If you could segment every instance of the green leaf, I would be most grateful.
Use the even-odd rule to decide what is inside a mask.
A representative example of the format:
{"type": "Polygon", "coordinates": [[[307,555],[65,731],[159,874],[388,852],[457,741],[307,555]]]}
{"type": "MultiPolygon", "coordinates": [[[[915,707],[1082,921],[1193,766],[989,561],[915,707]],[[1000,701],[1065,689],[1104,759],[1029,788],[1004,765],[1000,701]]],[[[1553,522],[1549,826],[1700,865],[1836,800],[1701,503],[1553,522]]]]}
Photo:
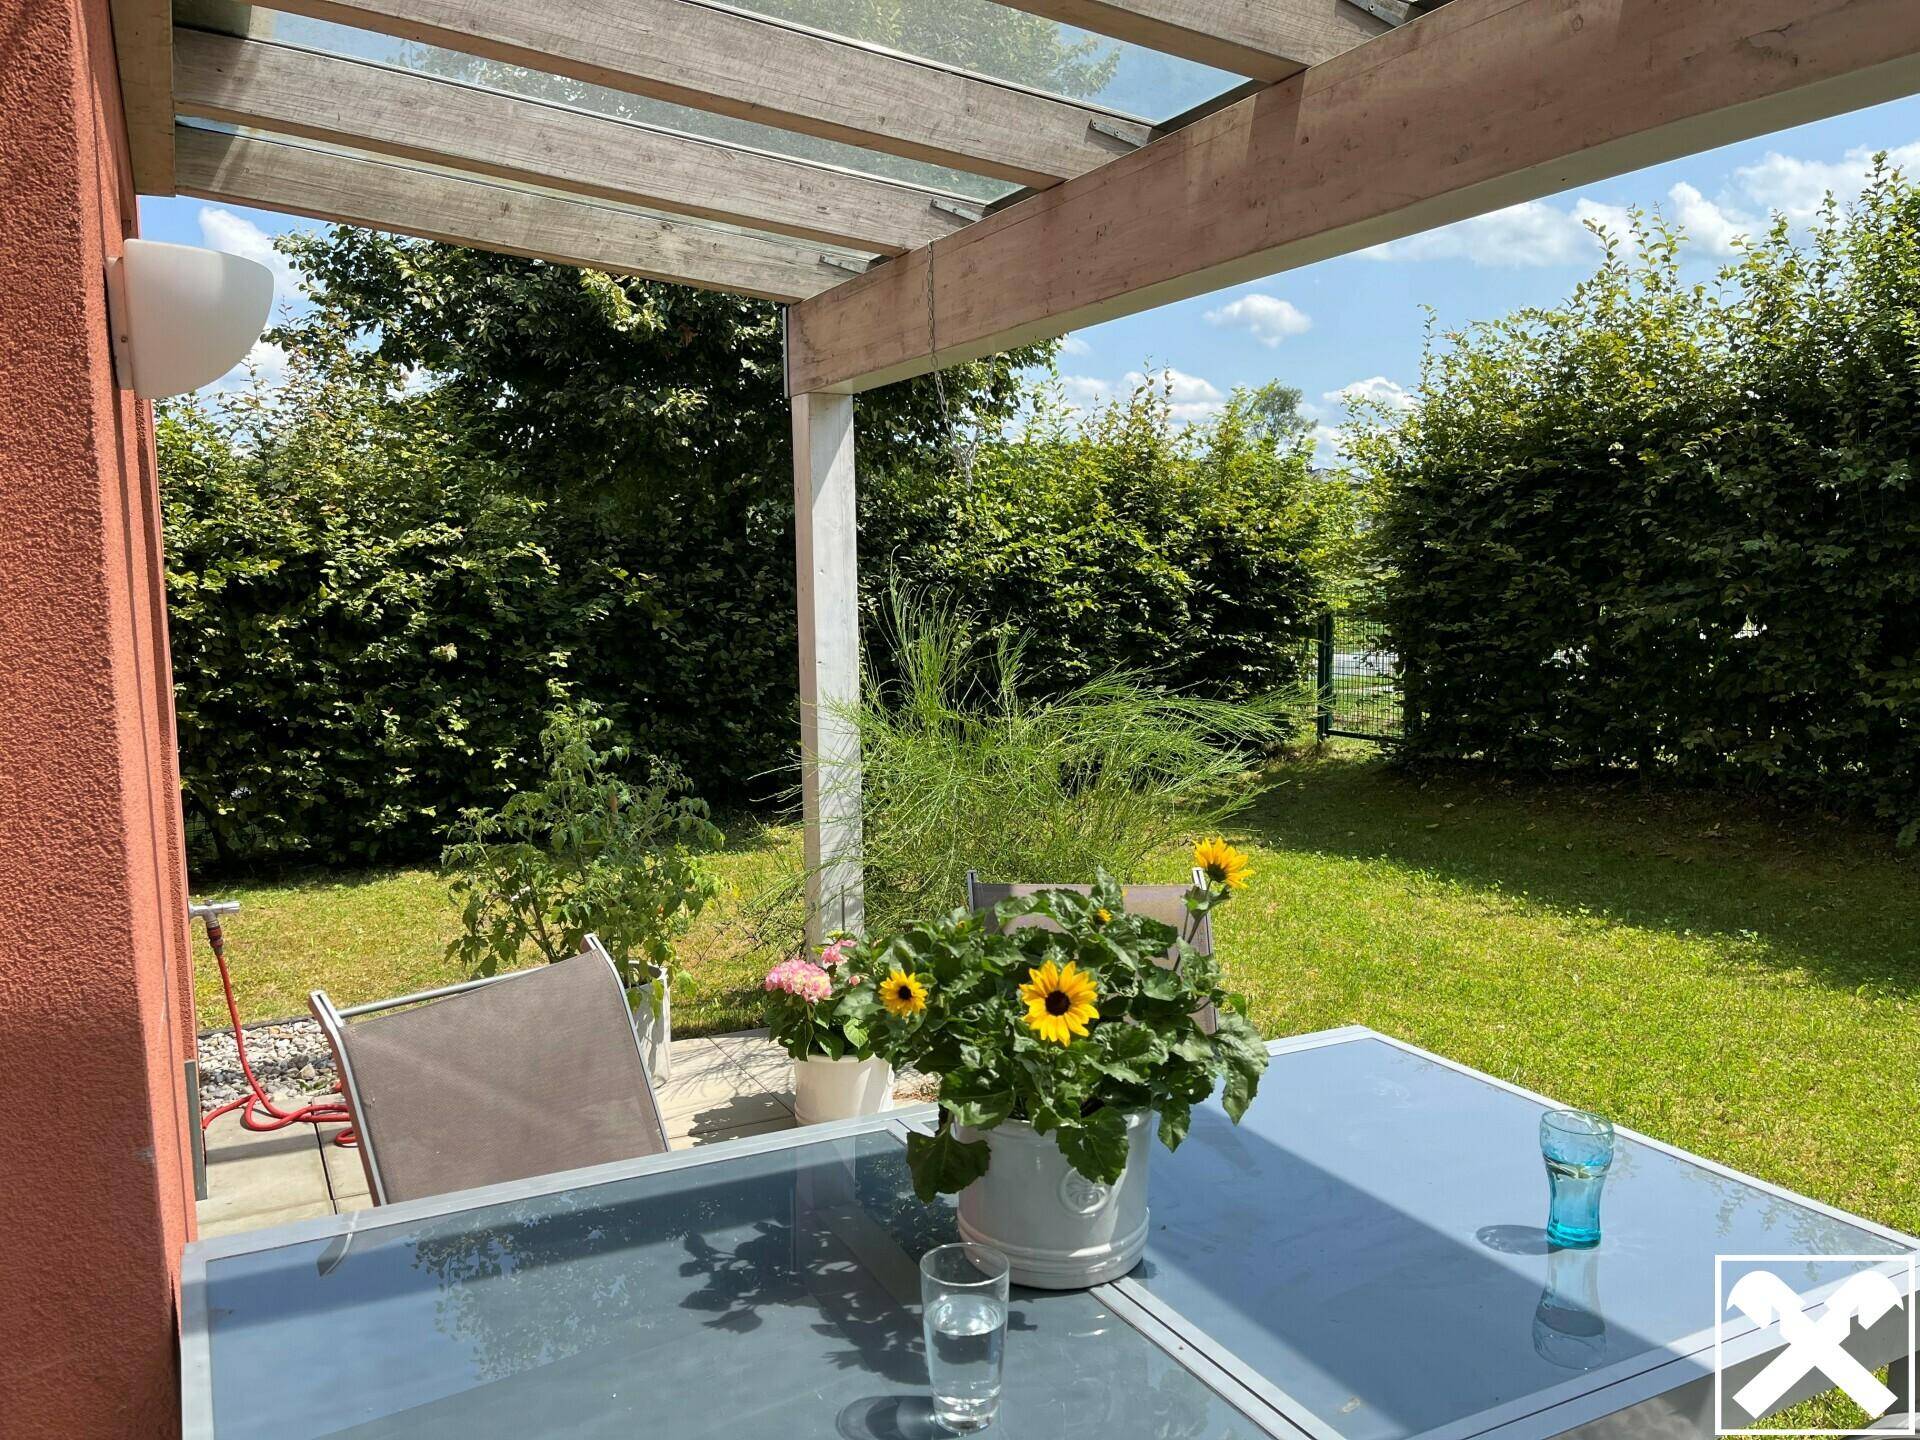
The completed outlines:
{"type": "Polygon", "coordinates": [[[942,1107],[951,1112],[956,1122],[977,1129],[989,1129],[1008,1118],[1016,1101],[1014,1091],[1004,1079],[988,1071],[960,1071],[943,1076],[940,1087],[939,1100],[942,1107]]]}
{"type": "Polygon", "coordinates": [[[985,1140],[960,1141],[944,1116],[939,1129],[931,1137],[914,1130],[908,1134],[907,1159],[916,1195],[924,1203],[930,1203],[941,1193],[957,1193],[987,1172],[990,1156],[985,1140]]]}
{"type": "Polygon", "coordinates": [[[1074,1123],[1061,1125],[1056,1132],[1056,1142],[1064,1156],[1081,1175],[1095,1182],[1109,1185],[1117,1182],[1126,1164],[1128,1152],[1127,1116],[1114,1107],[1104,1107],[1074,1123]]]}
{"type": "Polygon", "coordinates": [[[1168,1058],[1169,1048],[1165,1040],[1151,1028],[1138,1024],[1119,1022],[1099,1025],[1094,1031],[1096,1066],[1105,1074],[1126,1084],[1145,1086],[1153,1084],[1154,1069],[1168,1058]]]}
{"type": "Polygon", "coordinates": [[[1182,1101],[1162,1100],[1159,1105],[1158,1133],[1161,1141],[1169,1151],[1176,1150],[1185,1138],[1189,1129],[1191,1114],[1190,1106],[1182,1101]]]}
{"type": "Polygon", "coordinates": [[[1169,1048],[1172,1056],[1191,1063],[1205,1065],[1212,1063],[1215,1057],[1215,1048],[1212,1038],[1200,1029],[1196,1021],[1180,1032],[1169,1048]]]}
{"type": "Polygon", "coordinates": [[[1167,1001],[1179,999],[1185,987],[1185,982],[1177,970],[1154,963],[1150,963],[1142,967],[1140,987],[1142,993],[1152,999],[1167,1001]]]}

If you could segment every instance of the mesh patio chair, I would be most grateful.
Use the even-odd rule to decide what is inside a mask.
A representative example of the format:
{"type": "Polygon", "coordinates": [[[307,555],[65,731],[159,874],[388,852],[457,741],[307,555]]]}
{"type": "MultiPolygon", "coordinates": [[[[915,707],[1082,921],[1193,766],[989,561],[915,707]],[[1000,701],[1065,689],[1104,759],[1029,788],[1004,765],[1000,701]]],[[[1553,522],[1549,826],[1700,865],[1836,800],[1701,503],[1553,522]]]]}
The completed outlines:
{"type": "Polygon", "coordinates": [[[617,969],[592,937],[581,955],[554,964],[389,1000],[337,1009],[323,990],[310,993],[309,1006],[330,1043],[354,1124],[371,1195],[377,1205],[662,1152],[668,1145],[617,969]]]}
{"type": "MultiPolygon", "coordinates": [[[[1213,945],[1210,915],[1194,916],[1186,908],[1186,898],[1192,886],[1206,887],[1205,873],[1196,868],[1190,885],[1166,884],[1122,886],[1124,906],[1129,913],[1141,914],[1171,926],[1194,951],[1211,956],[1213,945]]],[[[968,907],[986,916],[991,926],[994,907],[1003,900],[1026,897],[1042,890],[1059,889],[1088,895],[1092,887],[1086,884],[992,883],[980,881],[975,871],[967,872],[968,907]]],[[[1194,1013],[1205,1033],[1213,1034],[1217,1027],[1217,1013],[1210,1003],[1194,1013]]],[[[1014,920],[1014,928],[1033,926],[1056,929],[1054,922],[1044,916],[1028,915],[1014,920]]],[[[1171,950],[1160,962],[1171,969],[1177,962],[1171,950]]]]}

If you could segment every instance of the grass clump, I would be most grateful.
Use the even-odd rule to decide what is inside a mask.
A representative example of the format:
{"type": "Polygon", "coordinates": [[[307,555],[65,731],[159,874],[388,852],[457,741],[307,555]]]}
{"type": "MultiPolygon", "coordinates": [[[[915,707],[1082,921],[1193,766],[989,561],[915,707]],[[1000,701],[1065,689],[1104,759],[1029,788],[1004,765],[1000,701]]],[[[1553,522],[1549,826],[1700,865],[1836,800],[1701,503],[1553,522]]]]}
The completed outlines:
{"type": "MultiPolygon", "coordinates": [[[[1033,697],[1022,687],[1022,643],[1001,638],[982,641],[971,617],[954,606],[895,592],[887,616],[885,670],[870,666],[861,704],[839,717],[859,734],[862,756],[863,863],[869,931],[878,935],[909,921],[962,904],[967,870],[995,880],[1091,882],[1101,868],[1116,876],[1138,875],[1151,857],[1198,830],[1210,829],[1251,802],[1261,787],[1249,768],[1257,754],[1286,740],[1295,728],[1288,706],[1277,701],[1249,704],[1214,701],[1156,689],[1144,675],[1113,670],[1051,696],[1033,697]]],[[[825,785],[851,784],[852,776],[827,773],[825,785]]]]}

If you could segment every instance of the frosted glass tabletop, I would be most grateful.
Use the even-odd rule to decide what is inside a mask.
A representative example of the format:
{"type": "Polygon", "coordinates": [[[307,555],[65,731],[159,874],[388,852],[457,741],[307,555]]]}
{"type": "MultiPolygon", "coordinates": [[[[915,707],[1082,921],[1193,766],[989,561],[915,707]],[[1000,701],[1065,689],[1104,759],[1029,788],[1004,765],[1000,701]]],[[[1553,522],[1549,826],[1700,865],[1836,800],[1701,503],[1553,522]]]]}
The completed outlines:
{"type": "MultiPolygon", "coordinates": [[[[853,1440],[932,1440],[920,1330],[918,1255],[955,1237],[950,1206],[922,1206],[912,1197],[900,1135],[882,1130],[694,1163],[553,1194],[390,1224],[379,1211],[360,1217],[357,1231],[222,1255],[228,1241],[189,1252],[208,1256],[192,1280],[190,1326],[204,1322],[207,1342],[187,1355],[186,1388],[210,1395],[211,1418],[188,1411],[188,1429],[235,1440],[317,1437],[623,1437],[848,1437],[853,1440]]],[[[1010,1313],[1003,1412],[992,1435],[1252,1439],[1263,1432],[1093,1295],[1015,1292],[1010,1313]]]]}
{"type": "MultiPolygon", "coordinates": [[[[1714,1326],[1714,1255],[1901,1255],[1908,1249],[1884,1233],[1667,1149],[1621,1135],[1603,1197],[1601,1245],[1591,1250],[1550,1250],[1544,1236],[1548,1189],[1537,1142],[1540,1100],[1371,1034],[1275,1053],[1255,1104],[1236,1128],[1214,1104],[1196,1112],[1189,1138],[1177,1154],[1154,1157],[1147,1259],[1120,1288],[1141,1291],[1219,1348],[1336,1434],[1356,1440],[1394,1440],[1456,1425],[1466,1435],[1485,1427],[1465,1422],[1505,1406],[1521,1407],[1579,1377],[1649,1368],[1672,1346],[1714,1326]]],[[[1832,1276],[1774,1265],[1785,1278],[1809,1289],[1832,1276]]]]}

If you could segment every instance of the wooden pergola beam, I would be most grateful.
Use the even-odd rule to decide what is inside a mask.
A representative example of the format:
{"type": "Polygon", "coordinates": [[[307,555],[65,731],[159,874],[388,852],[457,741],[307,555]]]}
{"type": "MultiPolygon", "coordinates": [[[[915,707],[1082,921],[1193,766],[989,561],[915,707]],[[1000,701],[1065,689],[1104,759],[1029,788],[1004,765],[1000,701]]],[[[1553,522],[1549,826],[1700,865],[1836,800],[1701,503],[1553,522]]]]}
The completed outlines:
{"type": "Polygon", "coordinates": [[[599,203],[525,192],[506,185],[425,171],[398,164],[322,151],[298,144],[181,127],[175,136],[176,188],[183,194],[546,260],[788,302],[817,293],[845,275],[828,261],[829,252],[803,242],[716,229],[702,224],[647,217],[599,203]]]}
{"type": "Polygon", "coordinates": [[[937,209],[935,192],[384,66],[285,46],[180,28],[174,37],[174,105],[180,115],[263,129],[576,193],[883,253],[899,253],[953,232],[972,218],[963,205],[937,209]]]}
{"type": "Polygon", "coordinates": [[[1454,0],[1440,9],[1205,118],[1093,173],[1044,192],[798,306],[789,315],[790,392],[857,391],[929,371],[944,366],[1382,242],[1694,152],[1920,91],[1920,2],[1902,0],[1454,0]]]}
{"type": "Polygon", "coordinates": [[[1007,0],[1014,8],[1249,77],[1275,81],[1330,58],[1390,28],[1388,23],[1347,0],[1007,0]]]}
{"type": "Polygon", "coordinates": [[[138,193],[164,195],[173,194],[174,140],[172,89],[173,70],[171,0],[111,0],[110,12],[121,101],[127,132],[134,187],[138,193]]]}
{"type": "Polygon", "coordinates": [[[1037,187],[1084,173],[1152,138],[1150,127],[1086,106],[700,0],[569,0],[565,3],[530,3],[526,0],[276,0],[276,9],[405,38],[708,111],[1037,187]]]}

